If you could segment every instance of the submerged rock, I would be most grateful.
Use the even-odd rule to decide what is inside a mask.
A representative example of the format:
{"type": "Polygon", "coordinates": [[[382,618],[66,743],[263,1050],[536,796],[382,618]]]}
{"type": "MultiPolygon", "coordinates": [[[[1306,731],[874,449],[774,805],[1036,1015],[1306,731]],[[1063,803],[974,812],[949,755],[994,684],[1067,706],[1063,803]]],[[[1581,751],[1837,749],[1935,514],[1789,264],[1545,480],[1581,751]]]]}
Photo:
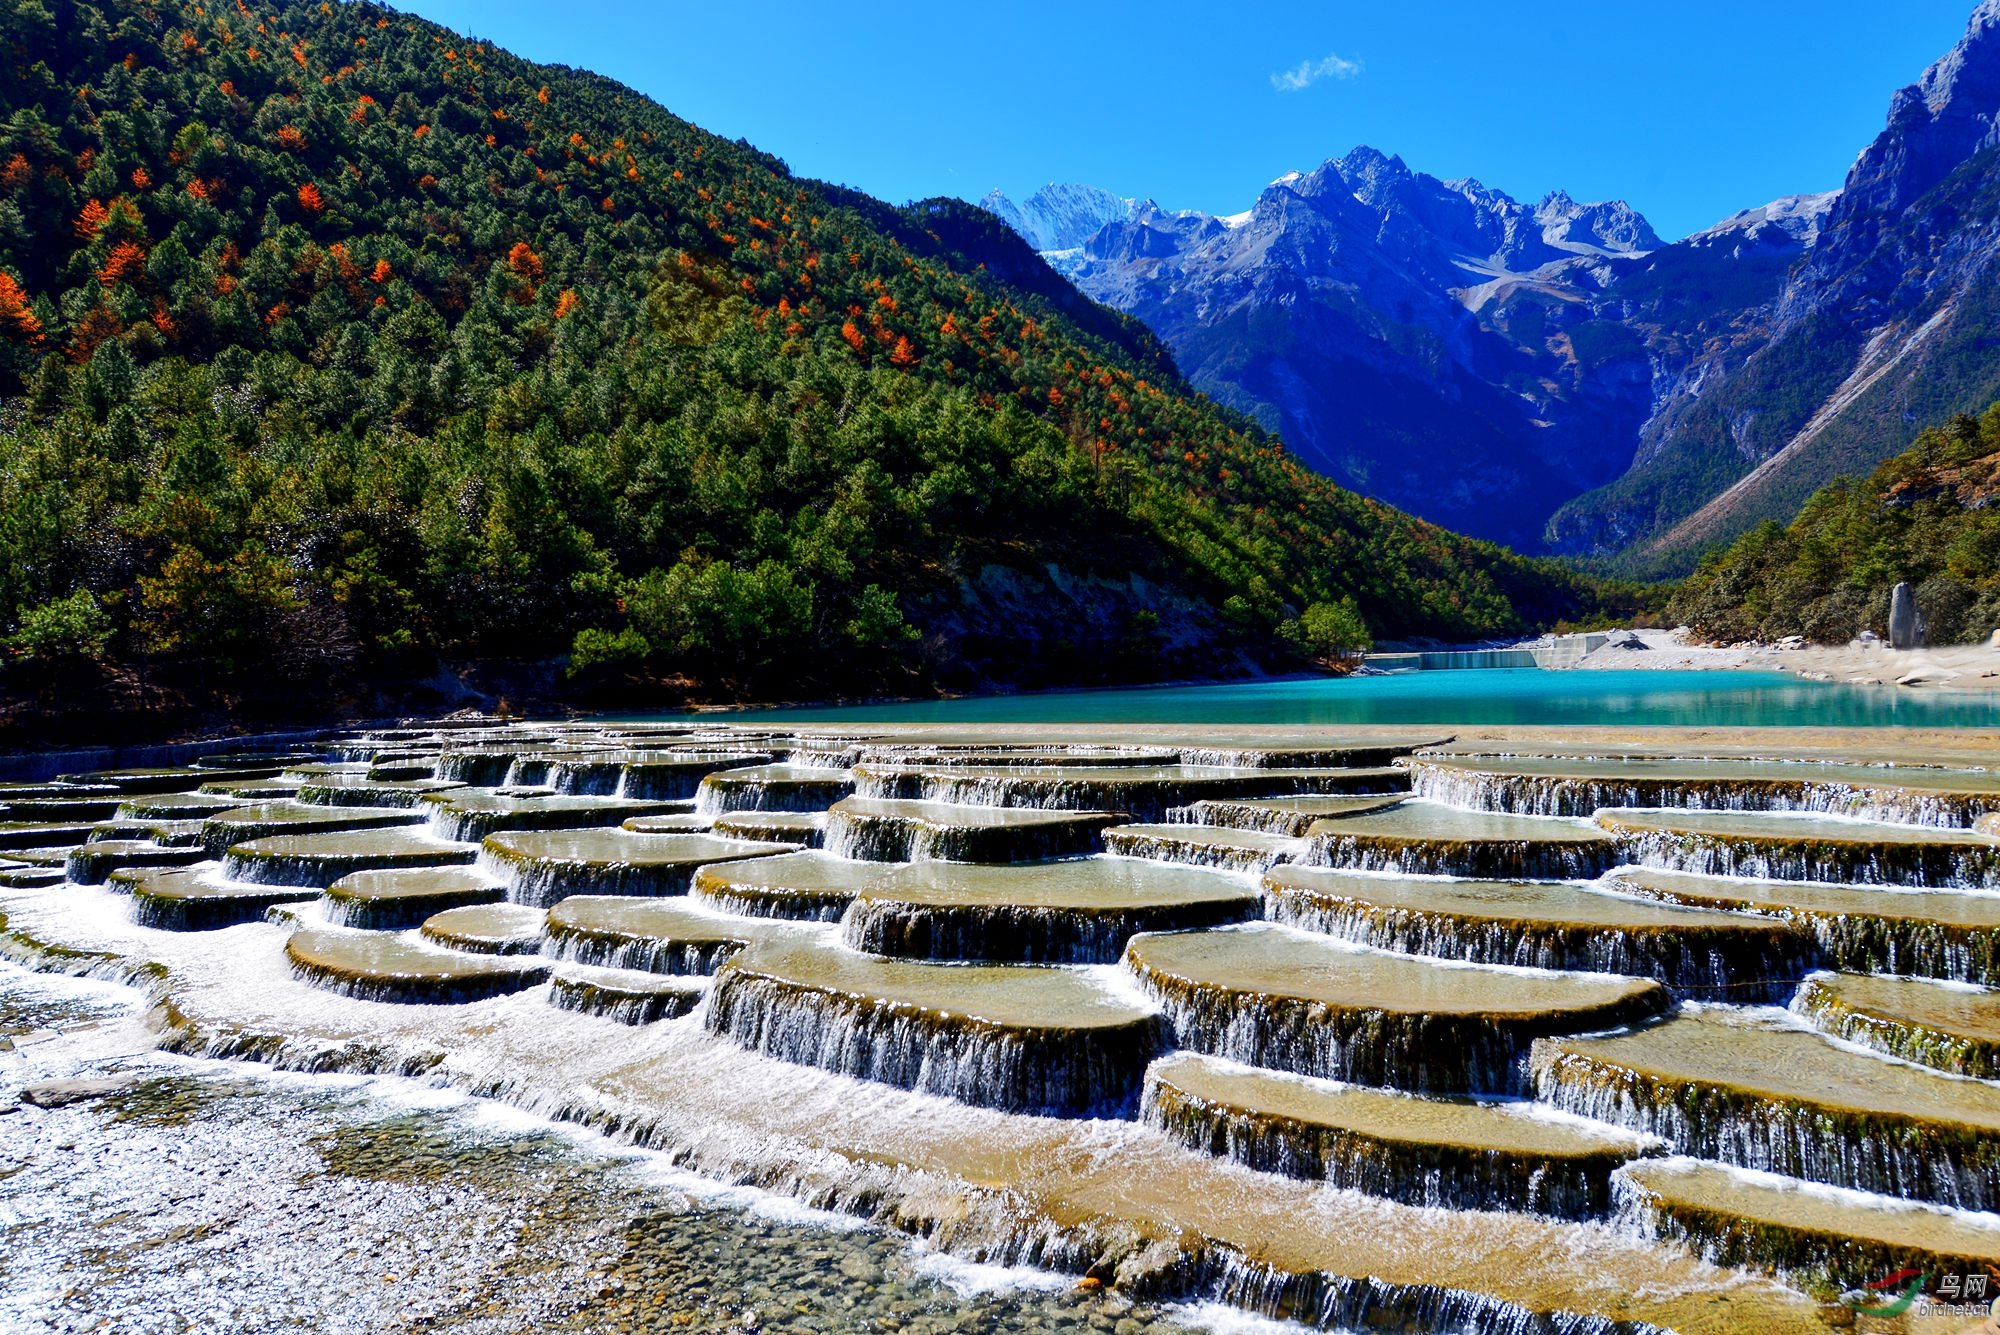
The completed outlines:
{"type": "Polygon", "coordinates": [[[138,925],[172,931],[206,931],[258,921],[273,907],[310,899],[315,893],[310,887],[247,884],[218,879],[213,868],[185,870],[127,869],[111,873],[109,887],[130,892],[133,919],[138,925]]]}
{"type": "Polygon", "coordinates": [[[375,870],[436,868],[471,863],[478,854],[474,845],[441,840],[417,827],[341,830],[322,834],[284,835],[255,839],[231,845],[222,860],[223,875],[232,880],[263,885],[323,888],[352,873],[375,870]]]}
{"type": "Polygon", "coordinates": [[[690,1013],[705,994],[701,983],[687,978],[620,969],[572,966],[557,970],[550,979],[550,1003],[559,1009],[600,1016],[623,1024],[642,1025],[690,1013]]]}
{"type": "Polygon", "coordinates": [[[352,872],[332,882],[325,896],[327,920],[335,925],[369,930],[398,930],[416,927],[434,914],[461,906],[491,903],[505,898],[505,887],[468,865],[431,868],[403,868],[352,872]]]}
{"type": "Polygon", "coordinates": [[[621,970],[680,975],[710,975],[726,959],[754,943],[803,939],[801,933],[814,934],[813,927],[769,919],[750,919],[719,912],[682,899],[571,896],[547,911],[545,948],[558,959],[621,970]]]}
{"type": "Polygon", "coordinates": [[[123,868],[154,867],[185,867],[208,859],[207,851],[199,847],[169,847],[147,840],[106,840],[88,842],[70,852],[66,861],[66,876],[71,882],[88,885],[103,884],[113,871],[123,868]]]}
{"type": "Polygon", "coordinates": [[[1276,864],[1305,856],[1309,848],[1304,840],[1258,830],[1181,824],[1153,825],[1115,825],[1102,832],[1107,850],[1120,856],[1236,872],[1261,872],[1276,864]]]}
{"type": "Polygon", "coordinates": [[[795,812],[739,811],[716,816],[712,828],[714,833],[721,837],[786,843],[808,848],[819,848],[824,843],[828,814],[824,812],[795,812]]]}
{"type": "Polygon", "coordinates": [[[421,824],[424,818],[420,812],[406,808],[340,807],[302,803],[294,800],[278,800],[234,808],[204,816],[201,841],[213,856],[220,856],[231,846],[248,841],[281,836],[354,830],[376,830],[421,824]]]}
{"type": "Polygon", "coordinates": [[[704,865],[695,873],[690,892],[699,902],[722,912],[752,916],[831,922],[839,919],[856,895],[902,867],[900,863],[868,862],[836,857],[816,850],[704,865]]]}
{"type": "Polygon", "coordinates": [[[724,769],[709,773],[701,782],[696,798],[696,811],[712,816],[745,811],[821,811],[855,792],[854,778],[845,771],[813,766],[770,764],[724,769]]]}
{"type": "Polygon", "coordinates": [[[2000,982],[2000,897],[1825,883],[1760,881],[1635,868],[1622,870],[1607,883],[1614,888],[1683,905],[1756,913],[1795,922],[1814,935],[1823,962],[1837,969],[1909,974],[1971,982],[2000,982]]]}
{"type": "Polygon", "coordinates": [[[1369,796],[1315,796],[1219,801],[1207,800],[1167,810],[1166,818],[1169,824],[1185,824],[1256,831],[1292,838],[1304,838],[1319,821],[1373,814],[1393,809],[1405,799],[1400,792],[1369,796]]]}
{"type": "Polygon", "coordinates": [[[2000,774],[1908,764],[1868,765],[1815,762],[1705,759],[1508,757],[1504,758],[1420,757],[1409,763],[1414,788],[1420,795],[1455,806],[1533,816],[1588,817],[1605,808],[1676,808],[1721,811],[1791,811],[1827,813],[1861,819],[1953,827],[1963,827],[2000,807],[2000,774]]]}
{"type": "Polygon", "coordinates": [[[514,831],[586,829],[617,825],[628,818],[670,812],[675,804],[665,801],[642,801],[616,797],[539,793],[525,794],[489,789],[462,788],[423,795],[420,803],[432,832],[441,838],[476,844],[495,832],[514,831]]]}
{"type": "Polygon", "coordinates": [[[452,949],[483,954],[532,954],[540,951],[544,938],[545,915],[541,909],[506,903],[494,903],[448,909],[434,914],[422,923],[420,933],[425,939],[452,949]]]}
{"type": "Polygon", "coordinates": [[[1409,788],[1407,774],[1394,769],[1236,769],[1175,765],[1149,767],[1054,766],[943,767],[857,766],[857,795],[862,798],[1049,810],[1115,809],[1141,821],[1161,821],[1169,809],[1201,801],[1304,795],[1401,793],[1409,788]]]}
{"type": "Polygon", "coordinates": [[[1327,821],[1311,827],[1312,852],[1307,861],[1334,867],[1493,879],[1549,878],[1588,879],[1610,868],[1617,845],[1606,833],[1588,826],[1560,820],[1466,812],[1427,803],[1407,803],[1385,812],[1327,821]]]}
{"type": "Polygon", "coordinates": [[[127,1093],[141,1084],[141,1077],[126,1075],[46,1081],[23,1086],[19,1092],[20,1103],[46,1110],[53,1110],[127,1093]]]}

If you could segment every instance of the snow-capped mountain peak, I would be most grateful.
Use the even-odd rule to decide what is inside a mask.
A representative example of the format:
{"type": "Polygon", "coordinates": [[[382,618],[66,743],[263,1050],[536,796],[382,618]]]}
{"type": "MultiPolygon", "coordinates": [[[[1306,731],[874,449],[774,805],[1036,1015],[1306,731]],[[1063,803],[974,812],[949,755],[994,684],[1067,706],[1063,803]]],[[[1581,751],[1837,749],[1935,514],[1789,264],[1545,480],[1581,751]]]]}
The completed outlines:
{"type": "Polygon", "coordinates": [[[1018,203],[996,189],[978,202],[980,207],[997,216],[1039,252],[1071,251],[1078,248],[1108,222],[1131,217],[1140,201],[1120,197],[1098,187],[1083,184],[1049,182],[1018,203]]]}

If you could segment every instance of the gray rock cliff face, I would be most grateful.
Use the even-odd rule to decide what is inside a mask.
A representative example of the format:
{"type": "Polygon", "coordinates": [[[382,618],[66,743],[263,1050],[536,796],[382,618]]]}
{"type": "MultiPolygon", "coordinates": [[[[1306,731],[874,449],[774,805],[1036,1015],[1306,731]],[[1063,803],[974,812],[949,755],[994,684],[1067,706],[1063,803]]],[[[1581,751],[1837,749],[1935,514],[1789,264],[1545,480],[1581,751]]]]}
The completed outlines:
{"type": "Polygon", "coordinates": [[[1700,378],[1667,394],[1637,449],[1630,475],[1565,507],[1551,524],[1556,547],[1603,552],[1638,542],[1630,558],[1639,571],[1685,570],[1702,550],[1769,518],[1787,519],[1813,490],[1842,473],[1862,473],[1907,446],[1916,429],[1959,411],[1978,411],[2000,395],[2000,359],[1991,354],[2000,326],[2000,131],[2000,2],[1988,0],[1974,12],[1964,39],[1919,80],[1893,97],[1884,131],[1858,156],[1841,191],[1822,207],[1764,320],[1744,327],[1734,349],[1697,361],[1700,378]]]}

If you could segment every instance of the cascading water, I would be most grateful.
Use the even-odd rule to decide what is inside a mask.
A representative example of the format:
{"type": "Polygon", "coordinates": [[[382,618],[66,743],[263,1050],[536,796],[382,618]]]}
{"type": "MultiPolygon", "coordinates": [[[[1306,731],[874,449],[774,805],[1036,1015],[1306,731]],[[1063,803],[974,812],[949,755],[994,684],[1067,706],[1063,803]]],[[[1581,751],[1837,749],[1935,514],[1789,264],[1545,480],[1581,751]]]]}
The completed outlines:
{"type": "MultiPolygon", "coordinates": [[[[243,814],[243,778],[134,774],[148,791],[221,782],[213,805],[120,794],[102,817],[83,817],[71,791],[13,797],[47,822],[1,833],[0,904],[9,954],[28,932],[79,939],[77,959],[132,958],[165,1003],[174,1046],[318,1069],[403,1070],[668,1145],[695,1166],[875,1216],[973,1259],[1059,1266],[1131,1293],[1208,1297],[1311,1322],[1566,1333],[1681,1328],[1720,1291],[1760,1330],[1804,1330],[1810,1302],[1690,1268],[1684,1244],[1726,1263],[1851,1285],[1900,1254],[1870,1242],[1866,1222],[1895,1198],[1987,1211],[2000,1204],[2000,1116],[1968,1082],[1866,1050],[1983,1076],[1982,1052],[1941,1030],[1802,998],[1788,1034],[1835,1054],[1827,1070],[1720,1030],[1684,1051],[1665,1043],[1667,991],[1708,1001],[1682,1018],[1784,999],[1812,965],[1992,982],[2000,930],[1976,892],[1838,900],[1828,877],[1985,888],[1990,845],[1949,827],[1976,809],[1975,781],[1889,774],[1882,785],[1814,773],[1794,795],[1711,777],[1496,775],[1488,786],[1414,762],[1419,799],[1393,808],[1403,776],[1363,774],[1409,748],[1166,742],[795,737],[720,727],[616,731],[591,725],[384,732],[335,747],[345,769],[304,761],[269,790],[314,799],[243,814]],[[1736,847],[1731,863],[1793,878],[1762,899],[1735,881],[1665,892],[1620,876],[1586,889],[1621,845],[1576,823],[1503,824],[1644,799],[1688,817],[1761,801],[1902,822],[1861,831],[1827,820],[1827,848],[1803,854],[1748,827],[1693,832],[1736,847]],[[1653,1171],[1643,1134],[1716,1162],[1787,1174],[1768,1223],[1730,1193],[1613,1212],[1615,1185],[1653,1171]],[[1269,889],[1263,909],[1320,947],[1374,960],[1345,987],[1261,938],[1224,960],[1216,952],[1260,906],[1254,882],[1188,866],[1324,877],[1339,863],[1389,891],[1316,898],[1269,889]],[[685,803],[699,778],[706,809],[827,816],[829,855],[622,823],[635,805],[685,803]],[[574,822],[575,832],[501,827],[479,856],[409,824],[455,798],[425,786],[529,783],[477,819],[574,822]],[[1350,1080],[1296,1106],[1268,1092],[1237,1101],[1166,1078],[1200,1053],[1244,1063],[1258,1080],[1350,1080]],[[1197,902],[1087,891],[1066,880],[1107,864],[1226,883],[1237,891],[1197,902]],[[336,872],[397,878],[448,855],[461,890],[311,895],[336,872]],[[1862,1190],[1846,1252],[1813,1242],[1807,1190],[1862,1190]],[[563,907],[581,896],[634,896],[690,917],[598,927],[563,907]],[[1437,903],[1494,874],[1524,879],[1512,909],[1437,903]],[[187,860],[233,848],[225,866],[119,866],[119,859],[187,860]],[[1615,1283],[1563,1259],[1621,1255],[1615,1283]],[[1171,1234],[1134,1202],[1178,1200],[1171,1234]],[[85,883],[106,872],[132,895],[126,905],[85,883]],[[1163,959],[1160,933],[1201,943],[1163,959]],[[1553,1257],[1524,1279],[1508,1257],[1553,1257]],[[1465,1100],[1529,1091],[1535,1104],[1465,1100]],[[503,882],[513,903],[476,906],[503,882]],[[763,878],[740,869],[797,860],[763,878]]],[[[1688,830],[1617,831],[1626,848],[1676,868],[1724,866],[1644,849],[1688,830]]],[[[1949,1237],[1924,1255],[1973,1258],[1949,1237]]]]}
{"type": "Polygon", "coordinates": [[[788,1061],[1003,1111],[1055,1116],[1120,1115],[1135,1101],[1143,1071],[1158,1048],[1159,1034],[1153,1018],[1139,1015],[1118,1026],[1001,1026],[970,1015],[917,1011],[835,991],[803,986],[731,965],[718,971],[706,1015],[706,1027],[751,1049],[788,1061]]]}
{"type": "MultiPolygon", "coordinates": [[[[1465,763],[1443,763],[1416,758],[1408,762],[1413,793],[1454,807],[1539,817],[1587,817],[1602,809],[1655,808],[1740,812],[1790,812],[1824,814],[1861,820],[1947,828],[1968,828],[1981,816],[2000,809],[2000,784],[1985,792],[1951,792],[1915,785],[1927,777],[1920,771],[1911,776],[1885,768],[1875,782],[1842,769],[1840,778],[1814,773],[1829,767],[1799,762],[1766,766],[1762,772],[1753,764],[1722,767],[1731,772],[1709,776],[1693,771],[1649,777],[1615,773],[1561,774],[1483,770],[1465,763]]],[[[1990,775],[1967,779],[1986,787],[1990,775]]],[[[1606,770],[1615,771],[1613,762],[1599,762],[1606,770]]]]}

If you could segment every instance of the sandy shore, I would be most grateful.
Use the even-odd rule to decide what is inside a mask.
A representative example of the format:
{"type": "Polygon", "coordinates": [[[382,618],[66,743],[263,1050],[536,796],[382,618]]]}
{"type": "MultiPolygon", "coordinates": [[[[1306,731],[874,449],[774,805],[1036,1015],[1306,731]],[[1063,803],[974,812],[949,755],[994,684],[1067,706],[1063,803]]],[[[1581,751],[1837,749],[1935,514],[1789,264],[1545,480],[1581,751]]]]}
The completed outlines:
{"type": "Polygon", "coordinates": [[[1576,669],[1710,670],[1745,669],[1785,671],[1806,679],[1863,685],[1899,685],[1907,688],[1982,691],[2000,691],[2000,648],[1982,644],[1898,651],[1881,641],[1856,641],[1844,646],[1778,646],[1706,647],[1689,643],[1684,630],[1635,630],[1615,635],[1612,642],[1585,656],[1576,665],[1576,669]]]}

